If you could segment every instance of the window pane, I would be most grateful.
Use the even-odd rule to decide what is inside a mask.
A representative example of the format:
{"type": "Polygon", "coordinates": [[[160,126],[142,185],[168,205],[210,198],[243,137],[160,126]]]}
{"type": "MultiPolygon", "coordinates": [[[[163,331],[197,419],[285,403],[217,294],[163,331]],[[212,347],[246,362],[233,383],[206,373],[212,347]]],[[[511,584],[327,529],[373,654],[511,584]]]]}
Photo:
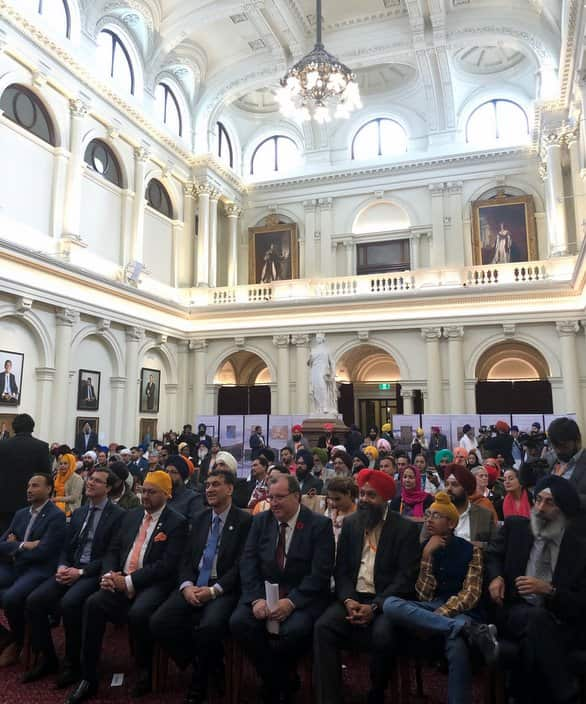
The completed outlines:
{"type": "Polygon", "coordinates": [[[528,123],[525,111],[517,104],[507,100],[492,100],[482,105],[473,112],[469,119],[467,127],[467,141],[476,144],[484,144],[496,141],[510,143],[522,143],[528,139],[528,123]]]}
{"type": "Polygon", "coordinates": [[[295,168],[300,163],[300,155],[296,144],[291,139],[280,137],[278,139],[278,171],[287,171],[295,168]]]}
{"type": "Polygon", "coordinates": [[[172,91],[167,87],[166,119],[165,123],[169,129],[177,135],[181,135],[181,118],[177,102],[172,91]]]}
{"type": "Polygon", "coordinates": [[[218,122],[217,124],[218,142],[218,156],[222,162],[231,167],[233,166],[233,155],[231,142],[228,134],[222,123],[218,122]]]}
{"type": "Polygon", "coordinates": [[[514,103],[507,101],[497,101],[496,116],[498,127],[499,139],[509,142],[521,142],[527,139],[528,135],[528,125],[525,113],[519,106],[514,103]]]}
{"type": "Polygon", "coordinates": [[[496,124],[494,102],[488,102],[476,109],[469,119],[467,127],[467,141],[472,143],[481,144],[496,140],[496,124]]]}
{"type": "Polygon", "coordinates": [[[166,92],[164,84],[159,83],[156,88],[155,94],[156,108],[157,116],[160,122],[164,124],[165,120],[165,104],[166,92]]]}
{"type": "Polygon", "coordinates": [[[355,136],[353,146],[353,155],[355,159],[368,159],[378,156],[378,126],[376,121],[372,121],[361,128],[355,136]]]}
{"type": "Polygon", "coordinates": [[[119,41],[116,40],[114,50],[114,62],[113,77],[116,83],[121,90],[131,93],[132,91],[132,72],[130,63],[119,41]]]}
{"type": "Polygon", "coordinates": [[[112,74],[112,50],[113,38],[111,34],[107,32],[100,32],[97,38],[97,65],[100,72],[105,78],[111,78],[112,74]]]}
{"type": "Polygon", "coordinates": [[[385,119],[381,119],[380,124],[381,154],[385,155],[402,153],[407,150],[407,136],[403,128],[397,123],[391,120],[385,119]]]}
{"type": "Polygon", "coordinates": [[[46,22],[55,32],[69,37],[69,20],[65,5],[64,0],[42,0],[42,6],[41,4],[43,18],[46,22]]]}
{"type": "Polygon", "coordinates": [[[99,173],[107,180],[120,187],[122,186],[121,171],[116,157],[110,148],[101,140],[95,139],[90,142],[87,147],[85,152],[84,159],[91,169],[99,173]]]}
{"type": "Polygon", "coordinates": [[[47,110],[37,96],[25,87],[16,84],[7,87],[0,99],[0,108],[6,117],[49,144],[55,146],[55,138],[53,126],[47,110]]]}
{"type": "Polygon", "coordinates": [[[252,168],[252,173],[257,176],[269,175],[275,172],[275,141],[273,137],[260,145],[257,149],[253,157],[252,168]]]}

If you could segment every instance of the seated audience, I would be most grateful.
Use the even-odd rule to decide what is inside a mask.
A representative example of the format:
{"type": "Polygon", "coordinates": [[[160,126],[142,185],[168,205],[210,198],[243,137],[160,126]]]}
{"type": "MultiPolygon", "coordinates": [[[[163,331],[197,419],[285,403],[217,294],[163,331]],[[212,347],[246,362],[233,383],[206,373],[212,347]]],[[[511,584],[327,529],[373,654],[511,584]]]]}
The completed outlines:
{"type": "Polygon", "coordinates": [[[314,670],[318,704],[339,704],[342,700],[340,650],[347,649],[367,650],[371,655],[371,687],[368,697],[368,704],[382,704],[389,675],[388,661],[393,645],[392,634],[382,613],[383,601],[390,596],[409,597],[413,591],[419,560],[418,526],[390,510],[388,503],[393,497],[396,488],[393,478],[378,470],[363,469],[357,476],[360,497],[358,511],[344,520],[338,544],[335,576],[336,600],[316,622],[314,636],[314,670]]]}
{"type": "Polygon", "coordinates": [[[312,472],[315,477],[325,482],[335,475],[335,471],[327,467],[329,459],[328,453],[325,449],[317,447],[312,449],[313,467],[312,472]]]}
{"type": "Polygon", "coordinates": [[[54,494],[51,500],[68,518],[71,513],[81,506],[84,484],[82,477],[76,473],[76,459],[74,455],[68,453],[60,456],[58,462],[57,471],[54,481],[54,494]]]}
{"type": "Polygon", "coordinates": [[[115,462],[110,465],[110,470],[113,482],[109,496],[111,502],[126,510],[132,509],[140,506],[140,501],[137,496],[128,486],[129,471],[124,462],[115,462]]]}
{"type": "Polygon", "coordinates": [[[454,463],[462,465],[467,467],[468,451],[462,447],[456,447],[453,452],[454,456],[454,463]]]}
{"type": "Polygon", "coordinates": [[[33,682],[58,671],[58,662],[51,634],[49,616],[57,611],[62,617],[65,634],[65,658],[63,671],[58,680],[58,688],[70,686],[80,679],[80,660],[82,615],[84,603],[89,596],[98,590],[103,556],[124,515],[124,510],[109,500],[109,495],[115,482],[120,480],[111,472],[98,467],[89,477],[86,486],[87,503],[73,513],[61,551],[56,574],[45,581],[30,594],[26,602],[26,618],[29,625],[32,652],[38,655],[37,664],[24,675],[23,683],[33,682]]]}
{"type": "Polygon", "coordinates": [[[526,488],[521,485],[518,470],[511,468],[505,471],[503,480],[506,492],[507,492],[503,503],[503,514],[505,519],[511,516],[522,516],[529,519],[531,515],[531,498],[526,488]]]}
{"type": "Polygon", "coordinates": [[[503,520],[502,509],[502,505],[506,494],[504,485],[501,479],[501,466],[499,460],[495,458],[487,458],[483,463],[488,475],[488,492],[487,497],[491,502],[500,520],[503,520]]]}
{"type": "Polygon", "coordinates": [[[460,518],[456,508],[446,493],[438,492],[426,515],[426,525],[429,538],[424,545],[418,578],[415,587],[418,601],[408,601],[397,596],[389,596],[384,602],[384,612],[392,626],[401,626],[410,632],[415,629],[444,637],[444,651],[448,664],[448,704],[469,704],[472,700],[472,679],[469,661],[468,643],[479,646],[489,662],[493,663],[497,655],[496,628],[478,623],[479,613],[477,608],[482,592],[483,570],[483,558],[481,549],[453,534],[460,518]]]}
{"type": "Polygon", "coordinates": [[[334,450],[332,453],[332,459],[333,469],[336,476],[351,476],[353,471],[353,458],[346,452],[342,450],[334,450]]]}
{"type": "Polygon", "coordinates": [[[433,501],[433,497],[429,494],[421,489],[421,474],[419,469],[414,466],[405,466],[400,475],[401,489],[400,495],[396,496],[390,503],[391,510],[396,511],[406,517],[423,520],[425,511],[433,501]]]}
{"type": "Polygon", "coordinates": [[[514,516],[507,518],[499,535],[486,552],[486,568],[491,599],[496,604],[495,617],[500,636],[519,644],[519,659],[512,672],[512,694],[518,704],[570,704],[579,702],[578,686],[569,669],[568,654],[573,647],[584,644],[586,605],[586,545],[582,534],[571,521],[580,511],[580,498],[574,484],[554,475],[540,479],[535,489],[535,502],[530,519],[514,516]]]}
{"type": "Polygon", "coordinates": [[[396,470],[395,463],[393,456],[389,455],[382,458],[379,463],[379,470],[384,472],[395,479],[396,470]]]}
{"type": "Polygon", "coordinates": [[[274,476],[278,476],[279,474],[288,475],[290,474],[289,470],[285,467],[281,465],[273,465],[268,472],[267,477],[267,494],[264,499],[258,501],[252,511],[252,514],[255,515],[262,512],[270,509],[270,503],[268,499],[268,486],[270,478],[274,476]]]}
{"type": "Polygon", "coordinates": [[[231,503],[236,476],[228,470],[214,469],[206,479],[207,508],[195,516],[190,536],[184,552],[179,575],[179,586],[151,617],[150,624],[152,635],[182,668],[192,665],[192,677],[185,704],[201,704],[206,699],[208,675],[213,672],[215,681],[219,684],[224,681],[222,640],[228,632],[229,619],[238,601],[239,591],[239,563],[251,522],[251,516],[231,503]]]}
{"type": "Polygon", "coordinates": [[[343,523],[344,519],[356,511],[356,500],[358,496],[358,489],[356,484],[352,478],[348,477],[339,476],[333,478],[328,482],[327,489],[327,506],[324,515],[331,519],[336,543],[337,544],[343,523]]]}
{"type": "Polygon", "coordinates": [[[482,466],[478,456],[478,450],[473,450],[469,452],[466,463],[468,468],[472,471],[476,468],[482,466]]]}
{"type": "Polygon", "coordinates": [[[301,494],[299,484],[294,476],[279,475],[270,479],[268,498],[272,508],[254,517],[240,564],[242,591],[240,602],[229,622],[233,634],[252,661],[262,682],[262,700],[267,704],[282,701],[288,702],[298,685],[295,671],[298,658],[309,646],[315,621],[327,605],[334,562],[334,540],[331,521],[301,505],[301,494]],[[265,582],[279,586],[279,599],[271,610],[268,605],[265,582]],[[267,622],[278,626],[278,637],[270,636],[267,627],[267,622]]]}
{"type": "Polygon", "coordinates": [[[166,505],[173,509],[186,518],[190,525],[194,515],[204,507],[203,496],[199,493],[186,486],[186,482],[189,476],[189,468],[184,458],[180,455],[169,455],[165,470],[171,478],[172,484],[172,495],[166,505]]]}
{"type": "Polygon", "coordinates": [[[362,469],[369,468],[371,459],[362,451],[356,451],[352,459],[352,474],[356,474],[362,469]]]}
{"type": "Polygon", "coordinates": [[[283,447],[280,452],[280,463],[284,466],[289,470],[291,474],[295,474],[296,470],[296,466],[294,462],[294,456],[292,450],[288,447],[283,447]]]}
{"type": "Polygon", "coordinates": [[[17,664],[23,645],[25,626],[25,602],[30,593],[40,584],[55,572],[61,547],[65,536],[66,526],[65,514],[50,499],[53,489],[53,481],[50,475],[35,474],[28,480],[27,499],[29,507],[22,508],[16,512],[8,528],[0,539],[0,606],[10,627],[10,633],[0,625],[0,636],[3,647],[0,657],[0,667],[17,664]]]}
{"type": "Polygon", "coordinates": [[[177,569],[186,540],[187,522],[182,516],[166,505],[172,493],[172,483],[168,474],[162,470],[148,473],[145,478],[142,495],[143,507],[126,512],[102,562],[100,589],[86,600],[84,611],[81,652],[81,680],[68,699],[66,704],[76,704],[94,696],[98,689],[98,666],[107,622],[120,623],[127,622],[135,659],[139,669],[138,679],[132,694],[139,696],[151,690],[152,643],[149,628],[149,617],[165,599],[176,583],[177,569]]]}
{"type": "Polygon", "coordinates": [[[451,464],[446,469],[445,489],[455,506],[459,514],[459,520],[454,532],[456,536],[482,546],[491,541],[496,532],[496,526],[492,513],[486,508],[470,502],[470,497],[476,492],[476,480],[469,470],[459,465],[451,464]]]}
{"type": "Polygon", "coordinates": [[[295,456],[295,460],[297,468],[296,475],[302,495],[310,495],[321,494],[323,490],[323,481],[314,476],[311,472],[313,465],[313,460],[311,452],[307,450],[299,450],[295,456]]]}
{"type": "Polygon", "coordinates": [[[263,455],[259,455],[252,460],[251,469],[252,479],[248,482],[250,493],[247,508],[252,510],[258,503],[266,498],[268,491],[268,461],[263,455]]]}

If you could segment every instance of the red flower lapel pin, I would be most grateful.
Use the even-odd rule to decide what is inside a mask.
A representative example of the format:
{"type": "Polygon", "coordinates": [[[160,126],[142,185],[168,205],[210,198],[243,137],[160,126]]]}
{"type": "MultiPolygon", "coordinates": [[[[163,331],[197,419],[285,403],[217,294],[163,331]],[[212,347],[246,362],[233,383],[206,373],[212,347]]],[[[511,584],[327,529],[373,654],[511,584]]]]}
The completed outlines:
{"type": "Polygon", "coordinates": [[[163,532],[159,532],[154,538],[154,542],[163,542],[167,540],[167,535],[163,532]]]}
{"type": "Polygon", "coordinates": [[[304,527],[304,526],[303,522],[299,521],[296,524],[295,528],[298,530],[302,530],[304,527]]]}

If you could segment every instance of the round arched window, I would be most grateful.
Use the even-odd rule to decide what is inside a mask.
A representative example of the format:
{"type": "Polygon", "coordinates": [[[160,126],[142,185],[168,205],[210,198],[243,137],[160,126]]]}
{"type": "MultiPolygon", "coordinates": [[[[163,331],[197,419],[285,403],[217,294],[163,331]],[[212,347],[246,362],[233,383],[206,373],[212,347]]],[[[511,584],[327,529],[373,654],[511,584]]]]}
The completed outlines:
{"type": "Polygon", "coordinates": [[[161,182],[156,179],[151,179],[147,186],[145,196],[149,206],[163,215],[169,218],[173,218],[172,203],[167,191],[161,182]]]}
{"type": "Polygon", "coordinates": [[[376,118],[363,125],[356,133],[352,141],[351,159],[368,159],[402,153],[406,152],[408,139],[404,128],[397,122],[388,118],[376,118]]]}
{"type": "Polygon", "coordinates": [[[94,139],[88,145],[85,152],[84,159],[90,168],[101,175],[107,180],[116,185],[122,188],[122,179],[121,170],[116,156],[107,144],[98,139],[94,139]]]}
{"type": "Polygon", "coordinates": [[[501,99],[494,99],[484,103],[474,110],[468,120],[466,130],[467,142],[474,144],[484,144],[493,142],[520,143],[527,140],[529,133],[529,124],[527,116],[523,108],[513,101],[501,99]]]}
{"type": "Polygon", "coordinates": [[[18,84],[12,84],[6,88],[0,99],[0,108],[6,117],[28,131],[51,145],[56,146],[54,127],[47,110],[39,98],[27,88],[18,84]]]}

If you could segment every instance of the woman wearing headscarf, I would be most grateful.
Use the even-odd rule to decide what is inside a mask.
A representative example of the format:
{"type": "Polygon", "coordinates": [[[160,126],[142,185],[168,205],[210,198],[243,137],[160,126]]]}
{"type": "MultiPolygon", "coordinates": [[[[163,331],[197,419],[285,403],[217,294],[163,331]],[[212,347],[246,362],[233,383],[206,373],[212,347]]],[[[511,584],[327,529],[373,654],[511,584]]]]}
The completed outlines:
{"type": "Polygon", "coordinates": [[[72,454],[67,453],[59,456],[58,461],[57,471],[54,482],[54,495],[52,498],[53,503],[69,517],[73,511],[81,506],[84,483],[83,479],[76,472],[76,457],[72,454]]]}
{"type": "Polygon", "coordinates": [[[461,447],[456,447],[454,450],[454,463],[462,465],[467,467],[468,451],[461,447]]]}
{"type": "Polygon", "coordinates": [[[433,501],[433,496],[422,490],[421,485],[421,471],[415,466],[409,465],[403,469],[400,476],[401,486],[401,493],[390,502],[390,508],[406,517],[417,519],[423,519],[426,510],[433,501]]]}
{"type": "Polygon", "coordinates": [[[481,467],[481,463],[478,456],[477,451],[471,450],[468,454],[467,461],[466,463],[469,469],[473,472],[475,468],[481,467]]]}

